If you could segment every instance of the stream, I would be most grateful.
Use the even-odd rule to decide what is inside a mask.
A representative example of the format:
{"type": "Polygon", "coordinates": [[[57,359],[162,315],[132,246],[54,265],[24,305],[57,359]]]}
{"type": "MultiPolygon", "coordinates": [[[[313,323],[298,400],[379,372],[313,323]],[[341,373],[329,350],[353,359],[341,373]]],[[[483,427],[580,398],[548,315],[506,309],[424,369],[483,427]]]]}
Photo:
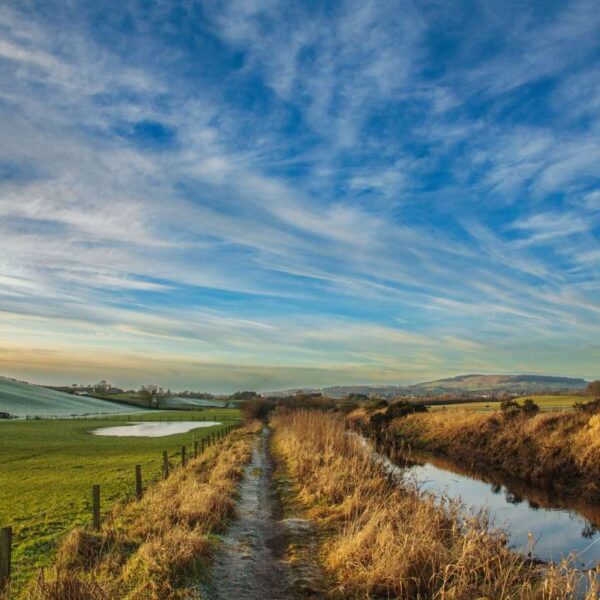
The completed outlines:
{"type": "Polygon", "coordinates": [[[401,460],[399,466],[405,477],[415,482],[421,490],[461,500],[468,509],[474,512],[486,510],[493,525],[501,528],[508,533],[511,547],[519,552],[545,562],[557,562],[570,555],[574,558],[573,565],[584,570],[600,564],[600,506],[571,498],[562,498],[549,490],[511,480],[496,474],[474,472],[448,460],[428,455],[411,455],[401,460]]]}

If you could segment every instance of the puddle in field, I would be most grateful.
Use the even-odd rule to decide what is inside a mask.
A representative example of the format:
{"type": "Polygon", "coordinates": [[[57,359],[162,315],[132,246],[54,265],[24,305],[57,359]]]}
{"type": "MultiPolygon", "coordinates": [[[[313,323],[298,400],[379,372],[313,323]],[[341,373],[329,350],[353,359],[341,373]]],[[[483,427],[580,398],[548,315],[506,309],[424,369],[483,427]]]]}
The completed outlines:
{"type": "Polygon", "coordinates": [[[204,421],[185,421],[163,422],[156,421],[154,422],[137,422],[122,426],[104,427],[91,431],[92,434],[101,436],[122,437],[160,437],[184,433],[197,428],[203,428],[220,425],[220,422],[204,421]]]}

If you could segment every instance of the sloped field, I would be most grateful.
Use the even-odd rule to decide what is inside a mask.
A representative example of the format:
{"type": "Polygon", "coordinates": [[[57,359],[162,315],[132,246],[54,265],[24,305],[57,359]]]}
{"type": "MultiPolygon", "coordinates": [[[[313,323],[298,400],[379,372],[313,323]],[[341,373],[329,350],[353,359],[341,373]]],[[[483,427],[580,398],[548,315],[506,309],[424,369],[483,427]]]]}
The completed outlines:
{"type": "Polygon", "coordinates": [[[122,405],[112,402],[89,397],[72,395],[25,383],[18,382],[0,377],[0,412],[7,412],[12,415],[20,417],[31,416],[82,416],[92,414],[106,414],[129,413],[142,409],[134,409],[130,406],[122,405]]]}

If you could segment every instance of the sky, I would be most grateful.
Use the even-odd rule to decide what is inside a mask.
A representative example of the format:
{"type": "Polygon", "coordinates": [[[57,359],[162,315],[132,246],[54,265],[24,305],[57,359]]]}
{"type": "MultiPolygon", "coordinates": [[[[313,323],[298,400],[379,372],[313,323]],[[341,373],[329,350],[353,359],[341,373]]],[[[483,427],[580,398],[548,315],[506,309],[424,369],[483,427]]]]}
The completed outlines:
{"type": "Polygon", "coordinates": [[[0,4],[0,374],[46,383],[82,383],[106,379],[128,388],[151,382],[175,388],[222,391],[365,383],[410,383],[463,373],[529,373],[600,377],[600,14],[596,0],[539,1],[379,0],[342,1],[212,0],[203,1],[5,0],[0,4]]]}

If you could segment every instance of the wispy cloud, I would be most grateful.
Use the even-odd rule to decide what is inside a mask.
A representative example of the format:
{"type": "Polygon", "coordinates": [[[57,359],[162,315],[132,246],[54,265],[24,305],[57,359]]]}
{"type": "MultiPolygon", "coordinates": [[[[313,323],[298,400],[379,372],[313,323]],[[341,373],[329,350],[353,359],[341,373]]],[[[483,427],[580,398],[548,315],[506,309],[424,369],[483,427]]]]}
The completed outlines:
{"type": "Polygon", "coordinates": [[[65,7],[10,2],[0,8],[0,300],[4,336],[13,348],[60,351],[62,358],[81,352],[91,371],[94,352],[103,354],[96,369],[109,368],[111,351],[125,352],[132,370],[123,380],[143,379],[140,358],[150,347],[166,378],[174,360],[189,381],[201,384],[189,364],[218,365],[210,381],[222,389],[260,380],[260,370],[278,369],[271,382],[292,384],[354,380],[407,380],[470,368],[553,370],[591,376],[597,357],[600,217],[597,184],[600,143],[598,44],[600,19],[591,0],[516,10],[497,1],[466,12],[457,6],[347,1],[316,6],[274,0],[262,2],[190,2],[181,14],[166,2],[143,8],[125,1],[106,18],[99,4],[85,3],[65,7]],[[228,384],[225,365],[241,368],[228,384]],[[529,356],[517,350],[511,363],[510,348],[534,348],[529,356]]]}

